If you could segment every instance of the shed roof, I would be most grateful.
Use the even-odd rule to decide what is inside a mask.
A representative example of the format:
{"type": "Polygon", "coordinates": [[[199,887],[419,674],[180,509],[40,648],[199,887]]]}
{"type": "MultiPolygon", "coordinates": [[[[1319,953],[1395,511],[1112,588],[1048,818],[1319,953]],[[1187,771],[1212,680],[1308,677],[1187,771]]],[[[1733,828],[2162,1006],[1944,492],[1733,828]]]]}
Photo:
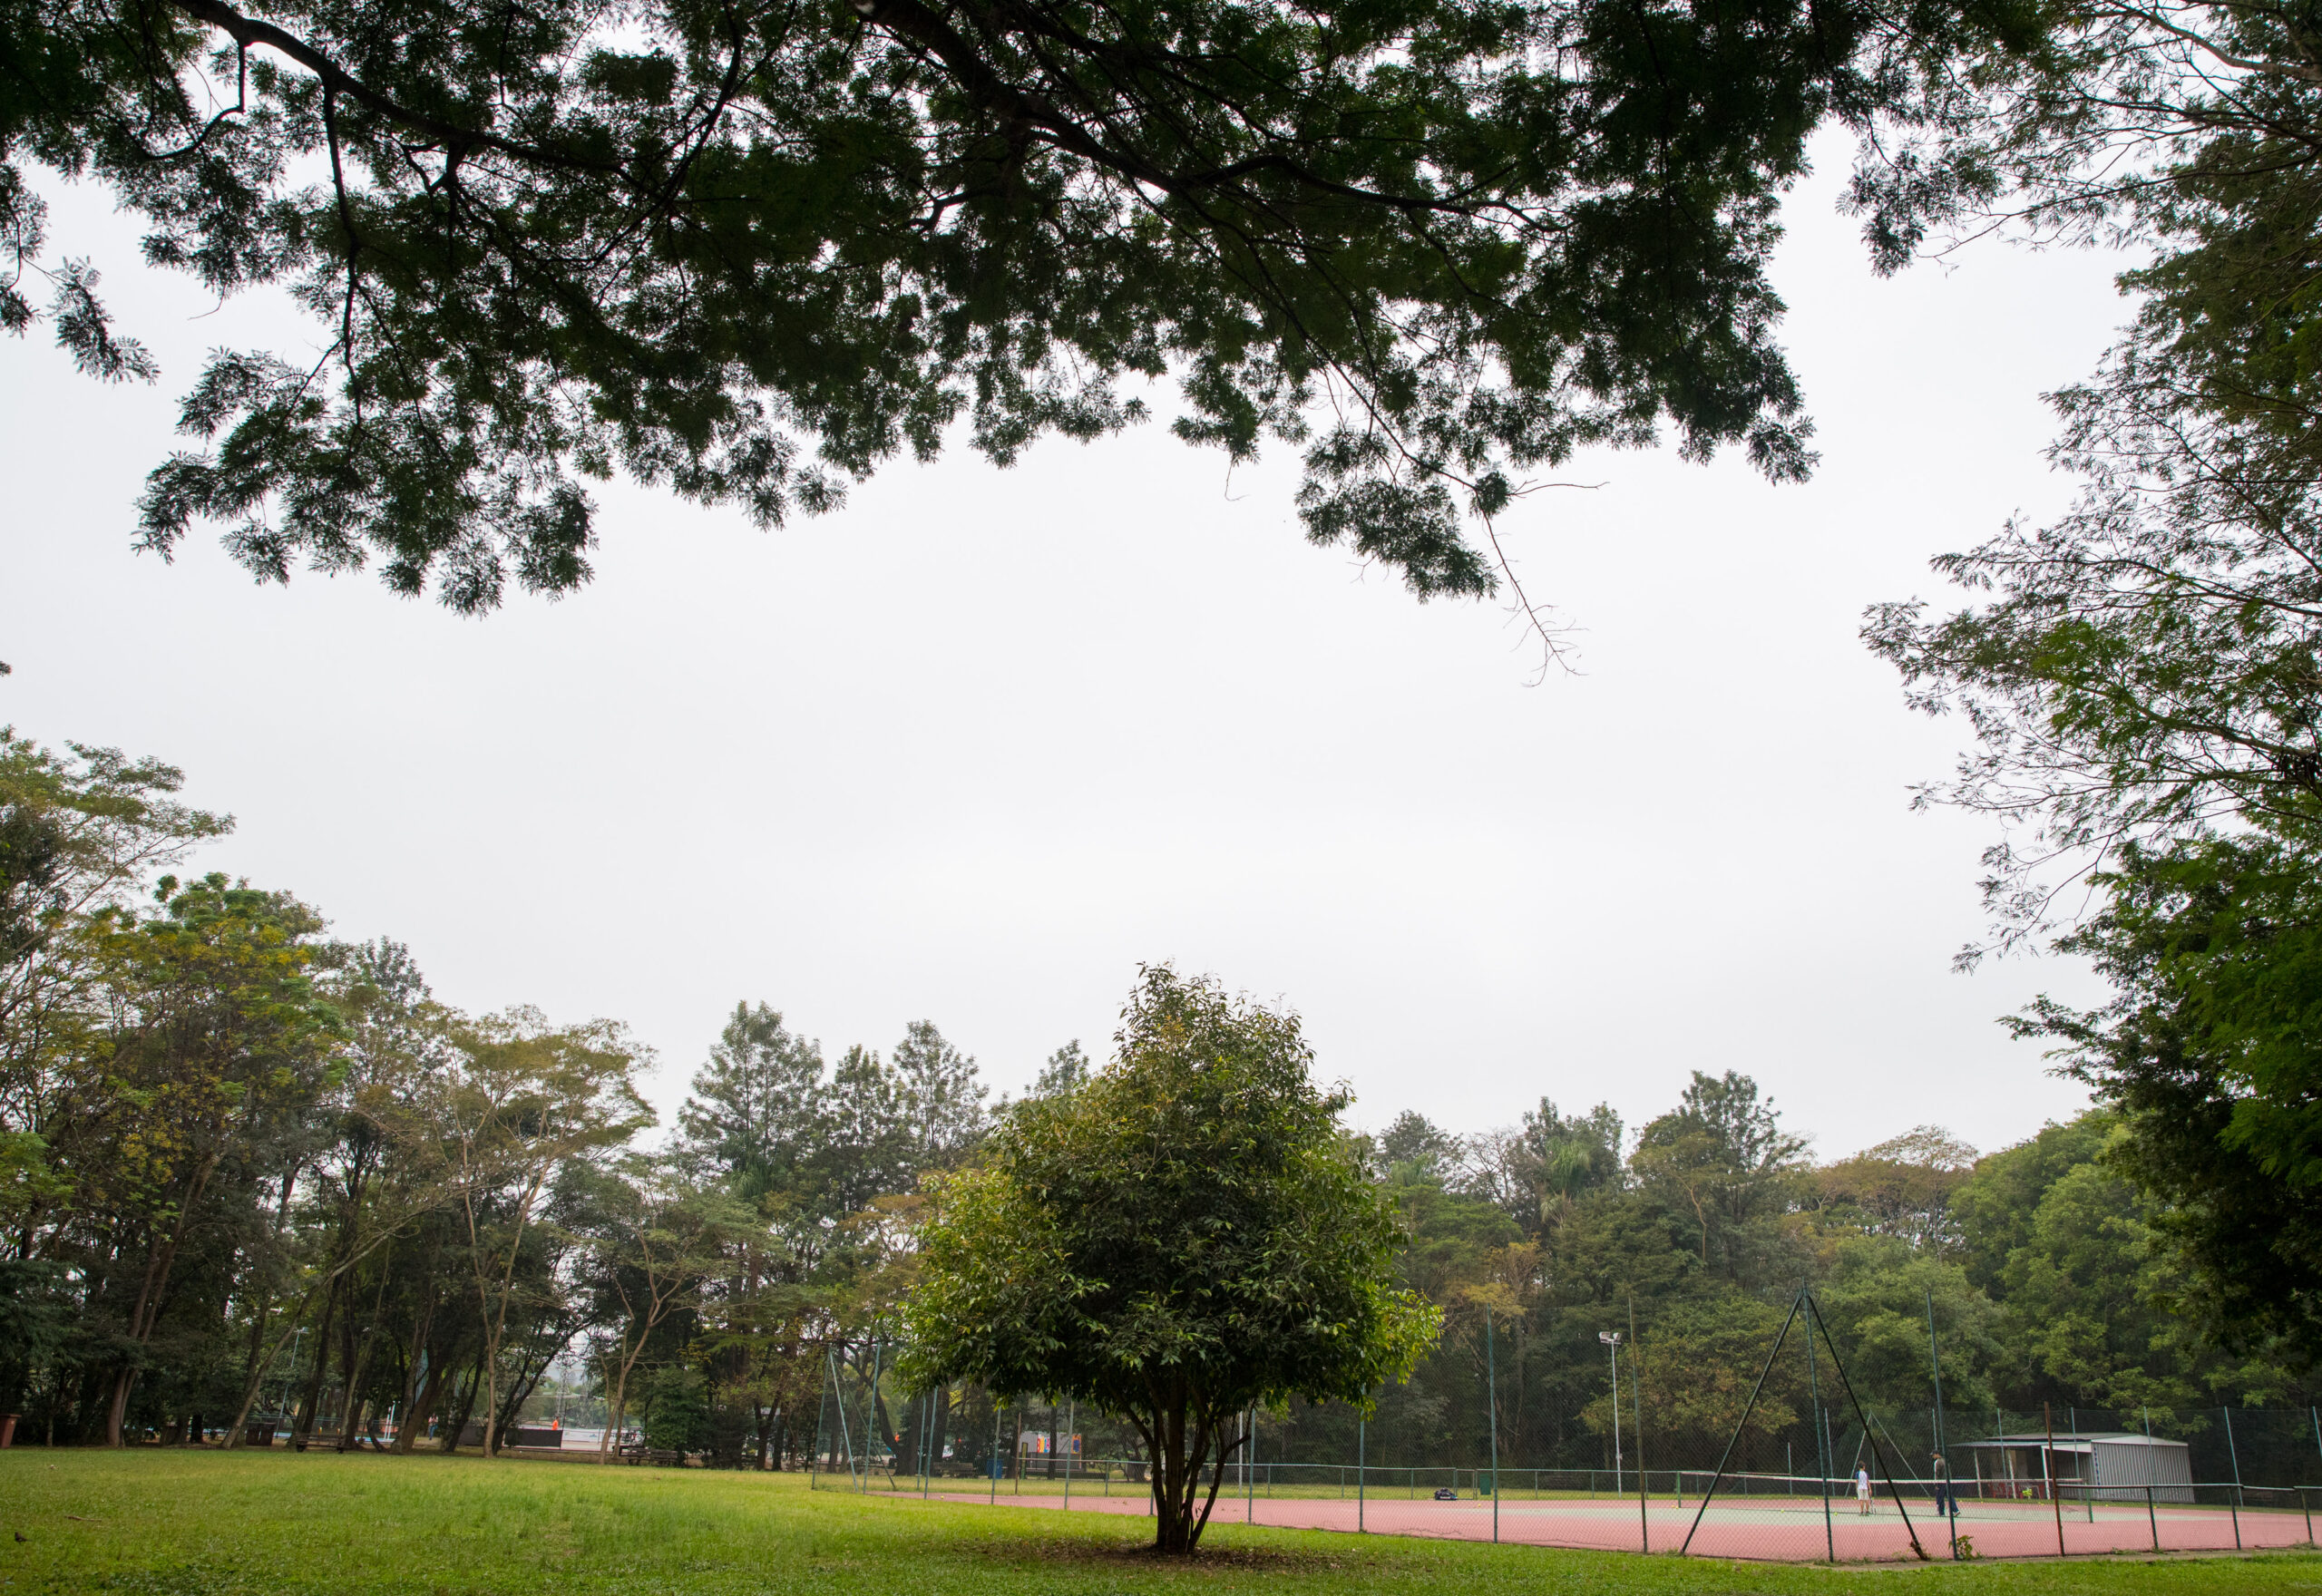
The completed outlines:
{"type": "Polygon", "coordinates": [[[2051,1447],[2057,1452],[2084,1453],[2097,1445],[2187,1449],[2189,1443],[2127,1432],[2057,1434],[2051,1437],[2044,1432],[2003,1435],[1982,1440],[1955,1444],[1954,1450],[2051,1447]]]}

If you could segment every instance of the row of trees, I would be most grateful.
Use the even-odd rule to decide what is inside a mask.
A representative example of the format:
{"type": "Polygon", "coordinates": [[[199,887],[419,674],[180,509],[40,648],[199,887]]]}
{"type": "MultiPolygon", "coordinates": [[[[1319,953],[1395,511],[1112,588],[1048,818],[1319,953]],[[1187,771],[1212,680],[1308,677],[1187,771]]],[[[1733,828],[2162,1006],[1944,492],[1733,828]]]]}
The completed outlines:
{"type": "MultiPolygon", "coordinates": [[[[492,1449],[561,1356],[580,1348],[613,1412],[715,1413],[715,1449],[771,1462],[783,1449],[800,1369],[877,1294],[901,1248],[922,1174],[967,1157],[989,1119],[975,1066],[928,1024],[914,1024],[890,1055],[852,1046],[832,1064],[764,1007],[737,1008],[666,1143],[642,1143],[654,1119],[637,1089],[651,1056],[616,1023],[556,1025],[531,1008],[470,1017],[434,1000],[406,949],[330,940],[320,915],[288,893],[164,871],[231,822],[178,803],[179,772],[96,748],[57,753],[11,735],[0,745],[0,1396],[34,1438],[61,1444],[219,1429],[237,1444],[251,1419],[410,1449],[434,1431],[447,1446],[473,1430],[492,1449]]],[[[1051,1066],[1059,1080],[1080,1068],[1069,1048],[1051,1066]]]]}
{"type": "MultiPolygon", "coordinates": [[[[0,967],[0,1406],[24,1413],[27,1437],[63,1444],[278,1424],[345,1445],[498,1445],[561,1358],[571,1360],[611,1419],[639,1418],[653,1443],[737,1466],[796,1464],[815,1444],[826,1380],[891,1361],[926,1268],[925,1229],[1000,1169],[1036,1172],[1045,1195],[1020,1214],[1097,1204],[1105,1155],[1072,1115],[1129,1090],[1126,1062],[1098,1075],[1076,1043],[1053,1054],[1026,1101],[993,1104],[973,1061],[922,1022],[886,1054],[854,1046],[832,1059],[762,1003],[732,1013],[668,1134],[656,1139],[637,1085],[651,1058],[615,1024],[555,1025],[532,1010],[468,1017],[434,1001],[405,949],[331,941],[318,915],[286,894],[164,871],[229,822],[179,804],[177,772],[97,749],[59,754],[11,736],[0,769],[6,963],[0,967]]],[[[2140,1184],[2135,1118],[2106,1107],[1986,1157],[1929,1128],[1822,1163],[1746,1076],[1697,1075],[1671,1110],[1630,1131],[1607,1106],[1569,1114],[1544,1098],[1505,1130],[1460,1136],[1410,1113],[1343,1153],[1390,1225],[1386,1280],[1442,1315],[1440,1344],[1408,1345],[1409,1367],[1381,1392],[1373,1457],[1441,1458],[1478,1439],[1484,1319],[1502,1339],[1502,1455],[1539,1463],[1592,1457],[1610,1420],[1595,1331],[1643,1316],[1662,1352],[1646,1394],[1656,1435],[1707,1432],[1798,1280],[1815,1279],[1850,1364],[1889,1402],[1928,1401],[1924,1329],[1931,1299],[1956,1402],[2184,1411],[2213,1403],[2311,1402],[2315,1343],[2259,1324],[2227,1338],[2185,1308],[2203,1289],[2171,1202],[2140,1184]]],[[[922,1415],[889,1410],[883,1393],[867,1417],[891,1450],[912,1455],[922,1415]]],[[[1025,1384],[980,1371],[964,1434],[1025,1384]]],[[[1215,1003],[1199,983],[1152,988],[1131,1009],[1215,1003]]],[[[1290,1116],[1310,1134],[1343,1104],[1318,1099],[1290,1116]]],[[[1161,1201],[1152,1172],[1111,1184],[1161,1201]]],[[[1266,1201],[1312,1207],[1293,1182],[1266,1201]]]]}
{"type": "MultiPolygon", "coordinates": [[[[1405,1280],[1448,1311],[1445,1342],[1405,1385],[1384,1392],[1369,1435],[1373,1460],[1480,1464],[1486,1454],[1485,1315],[1498,1334],[1499,1455],[1525,1467],[1607,1464],[1613,1418],[1601,1330],[1645,1331],[1642,1414],[1662,1466],[1706,1467],[1717,1458],[1799,1282],[1810,1280],[1857,1387],[1888,1411],[1925,1414],[1934,1402],[1928,1322],[1940,1340],[1945,1403],[1968,1409],[2142,1411],[2165,1427],[2220,1404],[2305,1406],[2317,1396],[2315,1348],[2272,1337],[2226,1346],[2181,1310],[2193,1277],[2167,1233],[2167,1206],[2140,1190],[2120,1160],[2132,1140],[2121,1114],[2102,1107],[1985,1157],[1927,1126],[1849,1157],[1818,1163],[1747,1076],[1696,1075],[1674,1107],[1626,1134],[1608,1108],[1567,1116],[1545,1099],[1513,1128],[1460,1138],[1407,1114],[1376,1142],[1377,1170],[1408,1216],[1405,1280]]],[[[1312,1418],[1283,1436],[1284,1455],[1327,1455],[1345,1440],[1312,1418]]],[[[1793,1415],[1780,1373],[1756,1426],[1777,1433],[1793,1415]]]]}

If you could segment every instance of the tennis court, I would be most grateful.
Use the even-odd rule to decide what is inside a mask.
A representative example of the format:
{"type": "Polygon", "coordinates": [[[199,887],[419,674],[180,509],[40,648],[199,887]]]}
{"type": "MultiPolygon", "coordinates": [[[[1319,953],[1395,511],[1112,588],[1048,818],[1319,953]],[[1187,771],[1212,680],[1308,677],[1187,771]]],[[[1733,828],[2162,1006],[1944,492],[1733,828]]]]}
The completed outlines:
{"type": "MultiPolygon", "coordinates": [[[[1891,1500],[1877,1504],[1870,1516],[1861,1517],[1853,1500],[1831,1499],[1826,1525],[1823,1501],[1811,1495],[1713,1501],[1704,1512],[1697,1503],[1582,1498],[1494,1502],[1471,1496],[1455,1501],[1231,1497],[1222,1492],[1211,1522],[1614,1551],[1673,1552],[1685,1545],[1691,1555],[1726,1559],[1803,1562],[1912,1560],[1912,1531],[1929,1557],[1946,1560],[1953,1554],[1950,1534],[1931,1508],[1907,1504],[1909,1528],[1891,1500]]],[[[1976,1557],[2053,1556],[2065,1554],[2280,1548],[2310,1544],[2310,1517],[2301,1505],[2241,1506],[2133,1502],[2063,1504],[1965,1501],[1955,1531],[1976,1557]]],[[[1060,1494],[1000,1496],[1008,1505],[1142,1516],[1150,1510],[1143,1495],[1060,1494]]],[[[939,1499],[978,1504],[975,1495],[938,1491],[939,1499]]]]}

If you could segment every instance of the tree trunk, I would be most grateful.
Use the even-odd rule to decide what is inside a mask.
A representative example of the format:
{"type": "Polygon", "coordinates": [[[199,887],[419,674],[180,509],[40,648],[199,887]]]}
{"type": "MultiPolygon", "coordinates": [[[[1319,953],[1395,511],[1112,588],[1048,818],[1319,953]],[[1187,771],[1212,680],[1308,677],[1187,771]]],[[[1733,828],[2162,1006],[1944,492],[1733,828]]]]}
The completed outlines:
{"type": "Polygon", "coordinates": [[[456,1451],[473,1410],[475,1398],[483,1377],[480,1366],[471,1376],[458,1400],[456,1415],[452,1416],[441,1442],[441,1449],[448,1454],[456,1451]]]}
{"type": "MultiPolygon", "coordinates": [[[[380,1280],[372,1313],[358,1337],[351,1301],[342,1328],[342,1367],[346,1383],[337,1450],[343,1454],[352,1450],[357,1431],[357,1419],[363,1408],[362,1382],[366,1372],[387,1286],[392,1249],[380,1260],[380,1280]]],[[[351,1299],[354,1281],[349,1276],[349,1293],[351,1299]]]]}
{"type": "Polygon", "coordinates": [[[1181,1387],[1166,1394],[1170,1400],[1153,1414],[1128,1416],[1146,1445],[1156,1522],[1155,1549],[1164,1554],[1190,1555],[1195,1549],[1212,1514],[1229,1459],[1245,1444],[1234,1414],[1214,1418],[1198,1412],[1190,1393],[1181,1387]],[[1205,1464],[1212,1466],[1205,1494],[1199,1476],[1205,1464]]]}
{"type": "Polygon", "coordinates": [[[431,1357],[418,1391],[399,1416],[398,1429],[395,1449],[400,1455],[408,1455],[424,1435],[427,1422],[434,1416],[442,1396],[444,1366],[442,1360],[431,1357]]]}
{"type": "MultiPolygon", "coordinates": [[[[398,1407],[398,1429],[394,1450],[407,1456],[423,1429],[440,1386],[440,1361],[428,1357],[428,1337],[437,1299],[433,1267],[423,1269],[421,1300],[414,1320],[413,1336],[405,1366],[402,1399],[398,1407]],[[423,1358],[426,1367],[424,1405],[421,1386],[423,1358]]],[[[433,1266],[432,1253],[426,1263],[433,1266]]]]}
{"type": "Polygon", "coordinates": [[[243,1445],[248,1423],[252,1410],[262,1390],[262,1385],[274,1359],[278,1357],[284,1345],[291,1341],[298,1325],[303,1320],[307,1308],[311,1301],[311,1289],[308,1297],[300,1302],[297,1311],[285,1320],[285,1326],[263,1363],[256,1364],[247,1377],[244,1392],[232,1426],[224,1444],[230,1448],[243,1445]]]}
{"type": "Polygon", "coordinates": [[[329,1358],[330,1334],[334,1325],[338,1295],[338,1283],[335,1279],[326,1292],[322,1321],[317,1329],[317,1355],[313,1372],[304,1392],[292,1427],[292,1445],[294,1450],[304,1452],[313,1431],[329,1358]]]}

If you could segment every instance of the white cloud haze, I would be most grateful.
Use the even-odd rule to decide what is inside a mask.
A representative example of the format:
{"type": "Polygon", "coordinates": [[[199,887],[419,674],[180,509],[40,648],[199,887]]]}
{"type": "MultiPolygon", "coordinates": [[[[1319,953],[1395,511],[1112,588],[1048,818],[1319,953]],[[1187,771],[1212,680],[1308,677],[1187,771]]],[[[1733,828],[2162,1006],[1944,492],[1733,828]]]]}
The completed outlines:
{"type": "Polygon", "coordinates": [[[659,1051],[666,1111],[737,998],[768,999],[832,1050],[929,1017],[1010,1089],[1070,1036],[1101,1056],[1138,960],[1169,959],[1303,1013],[1325,1073],[1351,1080],[1366,1125],[1410,1107],[1460,1130],[1509,1121],[1542,1093],[1570,1108],[1606,1098],[1634,1123],[1666,1107],[1692,1068],[1751,1072],[1829,1156],[1931,1121],[1992,1148],[2077,1109],[2083,1096],[1993,1022],[2042,988],[2084,1001],[2093,980],[2054,959],[1947,970],[1982,921],[1973,886],[1985,822],[1908,812],[1907,786],[1948,768],[1965,728],[1917,717],[1854,635],[1866,603],[1942,590],[1925,561],[2069,498],[2040,454],[2054,425],[2037,394],[2083,376],[2128,311],[2104,257],[1984,247],[1881,283],[1833,203],[1846,151],[1826,143],[1825,170],[1795,197],[1778,277],[1823,460],[1811,484],[1769,488],[1736,457],[1701,469],[1662,453],[1593,456],[1559,474],[1602,488],[1537,493],[1501,526],[1527,585],[1576,626],[1577,673],[1530,685],[1537,656],[1501,608],[1412,600],[1393,579],[1301,540],[1289,459],[1234,473],[1154,425],[1091,447],[1050,442],[1003,473],[961,449],[934,467],[893,466],[835,514],[770,533],[649,490],[604,491],[595,583],[554,605],[520,597],[483,621],[392,597],[369,575],[260,588],[204,537],[170,565],[129,551],[141,479],[171,446],[174,401],[212,344],[312,345],[316,334],[269,300],[212,307],[191,280],[138,269],[132,229],[89,189],[63,195],[53,236],[106,268],[108,298],[165,363],[158,388],[102,389],[39,332],[1,345],[0,719],[41,740],[106,743],[182,764],[194,801],[236,813],[239,832],[197,860],[317,903],[342,936],[402,939],[447,1001],[623,1017],[659,1051]]]}

